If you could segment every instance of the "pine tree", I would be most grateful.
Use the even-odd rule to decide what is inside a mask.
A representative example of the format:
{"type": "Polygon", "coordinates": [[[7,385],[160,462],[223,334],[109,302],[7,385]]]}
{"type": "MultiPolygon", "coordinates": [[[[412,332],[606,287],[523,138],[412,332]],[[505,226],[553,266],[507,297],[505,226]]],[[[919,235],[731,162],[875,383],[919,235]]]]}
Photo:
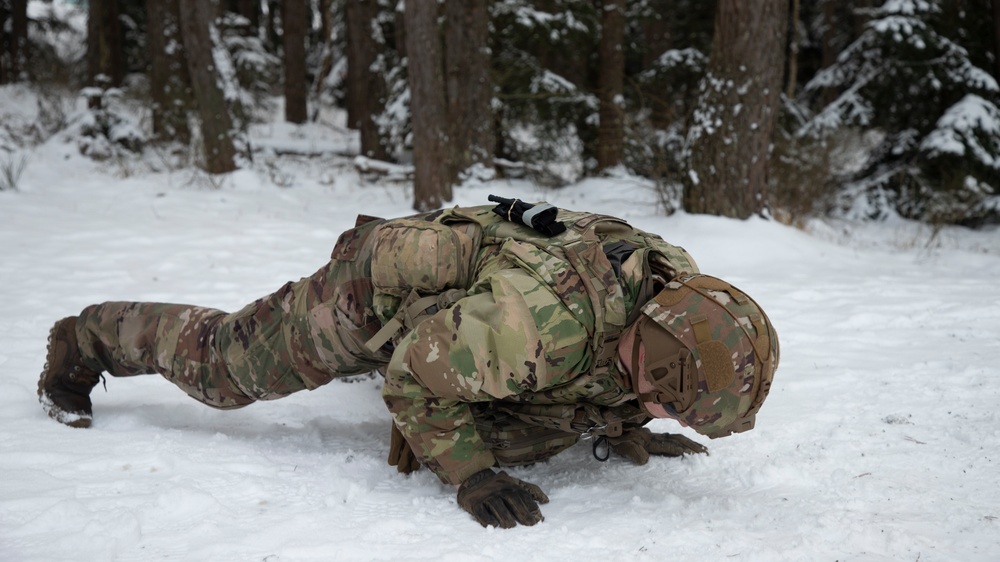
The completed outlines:
{"type": "Polygon", "coordinates": [[[1000,147],[995,140],[1000,112],[995,105],[998,92],[997,81],[986,71],[973,64],[967,50],[938,31],[941,2],[926,0],[890,0],[872,11],[861,35],[841,53],[835,64],[819,72],[806,86],[807,91],[816,92],[832,87],[841,93],[800,128],[799,135],[824,135],[849,127],[871,128],[881,134],[883,140],[866,153],[867,162],[861,171],[845,179],[842,209],[876,218],[895,212],[907,217],[960,223],[982,214],[983,204],[994,193],[1000,167],[1000,147]]]}
{"type": "Polygon", "coordinates": [[[527,163],[539,181],[558,185],[573,180],[597,162],[593,157],[599,104],[595,85],[590,82],[595,74],[599,40],[600,19],[593,3],[568,0],[552,0],[548,2],[534,2],[527,0],[496,2],[493,7],[492,68],[497,102],[497,155],[503,159],[527,163]]]}

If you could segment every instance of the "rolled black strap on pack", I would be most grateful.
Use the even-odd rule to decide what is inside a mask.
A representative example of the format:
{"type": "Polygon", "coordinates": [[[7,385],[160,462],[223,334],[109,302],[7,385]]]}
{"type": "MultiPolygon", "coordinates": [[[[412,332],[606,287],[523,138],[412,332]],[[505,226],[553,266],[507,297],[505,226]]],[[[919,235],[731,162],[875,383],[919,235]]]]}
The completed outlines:
{"type": "Polygon", "coordinates": [[[492,210],[495,214],[511,222],[523,224],[549,237],[560,234],[566,230],[565,225],[557,220],[558,209],[552,205],[544,202],[536,205],[529,204],[517,199],[509,199],[489,194],[488,200],[499,204],[492,210]]]}

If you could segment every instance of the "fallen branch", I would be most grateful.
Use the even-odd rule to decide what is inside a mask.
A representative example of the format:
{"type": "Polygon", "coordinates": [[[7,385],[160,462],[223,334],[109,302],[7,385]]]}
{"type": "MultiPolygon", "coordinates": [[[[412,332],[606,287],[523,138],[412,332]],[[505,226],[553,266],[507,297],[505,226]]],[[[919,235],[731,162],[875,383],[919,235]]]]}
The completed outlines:
{"type": "Polygon", "coordinates": [[[400,181],[406,181],[412,179],[414,172],[414,167],[411,165],[404,165],[396,164],[363,156],[356,156],[354,160],[354,164],[359,173],[382,176],[389,180],[400,181]]]}

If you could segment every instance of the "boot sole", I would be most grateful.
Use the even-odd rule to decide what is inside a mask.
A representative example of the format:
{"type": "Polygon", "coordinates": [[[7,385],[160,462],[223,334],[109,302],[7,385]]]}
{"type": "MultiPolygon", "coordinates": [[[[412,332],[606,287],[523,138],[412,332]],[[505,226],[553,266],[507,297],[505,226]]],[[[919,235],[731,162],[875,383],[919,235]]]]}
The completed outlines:
{"type": "Polygon", "coordinates": [[[55,404],[49,395],[45,392],[44,385],[49,369],[49,365],[53,362],[52,353],[52,341],[57,324],[58,326],[58,321],[50,330],[47,342],[47,346],[46,361],[39,379],[37,390],[40,404],[49,417],[64,425],[77,428],[90,428],[92,421],[92,415],[85,412],[69,412],[61,408],[55,404]]]}
{"type": "Polygon", "coordinates": [[[42,406],[43,410],[47,412],[48,416],[58,422],[67,426],[77,428],[89,428],[92,423],[92,416],[83,412],[69,412],[57,406],[45,392],[39,389],[39,401],[42,406]]]}

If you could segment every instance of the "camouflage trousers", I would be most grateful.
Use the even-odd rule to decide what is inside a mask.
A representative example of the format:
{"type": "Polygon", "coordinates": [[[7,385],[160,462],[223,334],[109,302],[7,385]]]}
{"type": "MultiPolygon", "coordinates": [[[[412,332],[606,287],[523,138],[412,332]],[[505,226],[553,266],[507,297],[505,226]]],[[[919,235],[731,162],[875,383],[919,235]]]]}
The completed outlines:
{"type": "Polygon", "coordinates": [[[192,397],[212,407],[226,409],[242,407],[257,400],[277,399],[303,389],[314,389],[340,377],[369,372],[388,363],[388,352],[370,353],[363,345],[382,327],[372,313],[371,246],[367,239],[377,223],[370,223],[342,234],[329,263],[311,276],[296,282],[289,282],[274,293],[257,300],[234,313],[190,305],[142,302],[109,302],[86,307],[77,319],[77,341],[86,366],[117,376],[159,373],[192,397]]]}

